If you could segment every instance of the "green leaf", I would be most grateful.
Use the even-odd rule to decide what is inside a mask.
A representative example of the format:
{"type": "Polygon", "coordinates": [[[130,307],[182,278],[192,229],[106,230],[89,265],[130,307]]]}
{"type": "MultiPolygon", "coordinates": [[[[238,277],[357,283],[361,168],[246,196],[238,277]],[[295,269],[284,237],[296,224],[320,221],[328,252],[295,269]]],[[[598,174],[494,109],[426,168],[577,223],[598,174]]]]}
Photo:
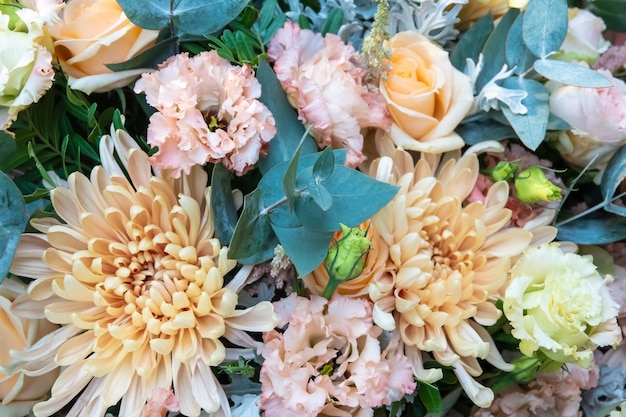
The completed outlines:
{"type": "Polygon", "coordinates": [[[600,188],[605,204],[609,204],[613,199],[616,190],[623,181],[626,176],[626,146],[621,146],[613,155],[608,162],[601,179],[600,188]]]}
{"type": "Polygon", "coordinates": [[[211,180],[211,206],[213,213],[216,234],[219,240],[224,243],[231,242],[237,221],[237,211],[235,207],[231,186],[232,172],[228,170],[221,164],[215,164],[212,171],[211,180]]]}
{"type": "Polygon", "coordinates": [[[478,20],[460,39],[450,56],[451,64],[460,71],[464,71],[466,64],[466,59],[468,58],[477,63],[479,55],[483,48],[487,40],[494,29],[494,23],[492,14],[490,12],[478,20]]]}
{"type": "Polygon", "coordinates": [[[325,212],[329,210],[333,203],[333,197],[328,190],[324,185],[313,180],[308,183],[307,190],[308,192],[320,209],[325,212]]]}
{"type": "Polygon", "coordinates": [[[321,31],[322,35],[324,36],[329,33],[337,34],[343,22],[344,14],[342,8],[333,8],[328,14],[321,31]]]}
{"type": "Polygon", "coordinates": [[[622,32],[626,26],[626,3],[622,0],[587,0],[587,9],[603,20],[606,25],[608,30],[622,32]]]}
{"type": "Polygon", "coordinates": [[[313,166],[313,177],[316,182],[322,182],[327,180],[331,175],[333,171],[335,163],[334,155],[331,147],[329,146],[323,150],[313,166]]]}
{"type": "Polygon", "coordinates": [[[515,21],[521,10],[512,7],[500,20],[498,24],[487,40],[482,50],[484,65],[477,78],[475,87],[476,91],[480,91],[497,73],[501,71],[506,62],[506,40],[509,30],[515,21]]]}
{"type": "Polygon", "coordinates": [[[530,51],[539,58],[545,58],[551,53],[558,50],[562,44],[566,36],[568,27],[568,8],[566,0],[529,0],[526,9],[524,13],[522,29],[524,42],[530,51]]]}
{"type": "Polygon", "coordinates": [[[265,0],[260,10],[259,15],[258,23],[260,32],[264,32],[271,24],[278,6],[277,0],[265,0]]]}
{"type": "Polygon", "coordinates": [[[238,16],[248,2],[239,0],[215,0],[211,1],[199,0],[117,0],[127,17],[136,25],[146,29],[159,30],[166,28],[172,23],[174,36],[187,35],[206,35],[217,31],[225,26],[238,16]]]}
{"type": "MultiPolygon", "coordinates": [[[[306,132],[305,128],[298,119],[296,112],[290,104],[272,68],[264,61],[260,61],[256,75],[262,86],[261,100],[274,115],[277,131],[276,135],[270,142],[270,148],[267,156],[260,159],[257,166],[264,175],[273,167],[291,159],[295,152],[302,137],[306,132]]],[[[315,153],[317,149],[316,144],[308,135],[302,146],[301,152],[303,155],[315,153]]]]}
{"type": "Polygon", "coordinates": [[[577,244],[588,245],[601,245],[626,239],[626,218],[618,216],[611,216],[607,215],[600,218],[583,218],[558,226],[557,240],[573,242],[577,244]]]}
{"type": "Polygon", "coordinates": [[[290,211],[293,211],[295,201],[298,195],[298,191],[296,189],[296,181],[298,170],[298,164],[303,143],[306,139],[306,133],[304,134],[292,158],[288,165],[282,182],[283,188],[289,207],[290,211]]]}
{"type": "Polygon", "coordinates": [[[466,144],[472,145],[489,140],[501,140],[515,137],[516,135],[512,127],[500,123],[490,118],[484,120],[467,122],[460,125],[454,131],[461,136],[466,144]]]}
{"type": "Polygon", "coordinates": [[[302,277],[315,269],[325,258],[334,232],[323,232],[312,230],[303,226],[293,227],[281,227],[273,224],[273,229],[277,236],[286,253],[296,268],[298,276],[302,277]]]}
{"type": "Polygon", "coordinates": [[[436,386],[423,382],[419,382],[418,387],[418,395],[421,401],[424,405],[432,417],[442,417],[443,408],[441,395],[438,388],[436,386]]]}
{"type": "Polygon", "coordinates": [[[525,73],[538,58],[528,49],[523,41],[522,31],[523,19],[524,15],[520,14],[511,27],[508,33],[506,41],[506,62],[509,68],[512,68],[514,74],[519,75],[525,73]]]}
{"type": "Polygon", "coordinates": [[[6,132],[0,129],[0,155],[2,155],[0,164],[0,168],[3,168],[4,162],[9,160],[16,150],[16,146],[15,139],[10,135],[6,132]]]}
{"type": "Polygon", "coordinates": [[[27,217],[25,213],[25,204],[21,192],[8,176],[0,171],[0,283],[4,280],[12,262],[20,237],[27,221],[27,217]]]}
{"type": "Polygon", "coordinates": [[[170,37],[159,42],[145,51],[131,59],[120,63],[108,63],[104,65],[112,71],[120,71],[141,68],[152,68],[156,69],[158,65],[164,61],[169,57],[176,54],[176,51],[178,39],[174,37],[170,37]]]}
{"type": "Polygon", "coordinates": [[[261,197],[261,190],[258,188],[244,197],[244,205],[242,213],[236,225],[229,247],[228,257],[232,259],[236,259],[243,264],[255,264],[260,263],[272,258],[274,249],[278,242],[270,223],[269,216],[265,210],[261,197]]]}
{"type": "Polygon", "coordinates": [[[581,87],[598,88],[611,87],[611,83],[605,76],[598,72],[587,67],[574,63],[567,62],[548,59],[540,59],[534,62],[534,69],[546,78],[550,80],[569,85],[581,87]]]}
{"type": "Polygon", "coordinates": [[[528,95],[522,102],[527,108],[527,114],[519,114],[513,113],[504,103],[501,110],[525,146],[534,151],[544,140],[547,128],[549,116],[549,94],[545,87],[540,83],[536,81],[519,77],[505,79],[503,86],[507,88],[527,91],[528,95]]]}
{"type": "MultiPolygon", "coordinates": [[[[378,181],[356,170],[340,165],[335,165],[332,175],[324,184],[331,196],[333,203],[331,208],[325,211],[316,203],[310,193],[302,192],[295,201],[294,209],[297,217],[303,225],[311,229],[320,231],[333,232],[339,229],[340,222],[352,228],[370,218],[390,201],[398,191],[398,187],[378,181]]],[[[312,167],[300,171],[298,178],[298,187],[307,185],[312,175],[312,167]]]]}

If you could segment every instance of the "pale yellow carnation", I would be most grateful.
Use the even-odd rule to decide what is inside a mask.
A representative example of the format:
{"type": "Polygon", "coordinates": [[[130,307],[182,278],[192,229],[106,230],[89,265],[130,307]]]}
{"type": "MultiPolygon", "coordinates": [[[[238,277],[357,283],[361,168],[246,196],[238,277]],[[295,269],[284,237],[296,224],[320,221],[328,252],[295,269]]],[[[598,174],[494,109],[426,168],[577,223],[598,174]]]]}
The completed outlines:
{"type": "Polygon", "coordinates": [[[616,320],[619,306],[611,296],[606,282],[598,272],[590,257],[571,253],[564,253],[557,244],[545,244],[528,249],[511,270],[511,281],[505,293],[503,309],[513,328],[512,333],[520,341],[519,350],[529,357],[540,351],[552,360],[587,367],[593,363],[593,352],[597,347],[610,345],[617,346],[621,339],[621,333],[616,320]]]}

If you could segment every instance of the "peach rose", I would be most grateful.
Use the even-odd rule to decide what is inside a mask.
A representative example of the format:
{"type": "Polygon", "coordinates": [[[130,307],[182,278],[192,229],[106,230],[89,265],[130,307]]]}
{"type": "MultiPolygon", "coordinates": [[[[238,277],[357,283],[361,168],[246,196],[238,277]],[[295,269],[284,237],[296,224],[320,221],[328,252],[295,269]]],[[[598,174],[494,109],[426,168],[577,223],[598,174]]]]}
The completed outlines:
{"type": "Polygon", "coordinates": [[[152,70],[144,68],[114,72],[104,65],[124,62],[136,56],[154,44],[158,35],[158,31],[141,29],[132,23],[115,0],[72,0],[67,2],[66,6],[62,13],[62,19],[50,26],[49,30],[54,40],[55,51],[64,72],[68,75],[70,87],[87,93],[109,91],[116,88],[125,86],[142,73],[152,70]]]}
{"type": "Polygon", "coordinates": [[[458,15],[460,22],[458,26],[461,29],[466,29],[473,23],[490,12],[496,19],[504,15],[509,9],[509,0],[470,0],[463,5],[458,15]]]}
{"type": "Polygon", "coordinates": [[[52,371],[42,375],[34,376],[23,373],[10,374],[5,367],[10,368],[10,363],[12,359],[11,351],[19,351],[34,344],[57,327],[46,319],[28,319],[17,316],[11,309],[12,304],[15,299],[26,292],[26,285],[20,282],[6,278],[0,285],[0,334],[2,334],[0,341],[0,414],[4,417],[20,417],[28,414],[35,403],[45,399],[58,374],[58,369],[52,371]]]}
{"type": "Polygon", "coordinates": [[[473,89],[469,77],[453,67],[449,59],[448,53],[421,34],[414,32],[401,32],[392,37],[389,43],[392,55],[390,60],[391,68],[387,74],[387,79],[381,81],[380,89],[388,104],[388,109],[392,116],[393,123],[389,134],[396,146],[409,150],[433,153],[440,153],[461,148],[465,141],[453,131],[467,114],[473,102],[473,89]]]}

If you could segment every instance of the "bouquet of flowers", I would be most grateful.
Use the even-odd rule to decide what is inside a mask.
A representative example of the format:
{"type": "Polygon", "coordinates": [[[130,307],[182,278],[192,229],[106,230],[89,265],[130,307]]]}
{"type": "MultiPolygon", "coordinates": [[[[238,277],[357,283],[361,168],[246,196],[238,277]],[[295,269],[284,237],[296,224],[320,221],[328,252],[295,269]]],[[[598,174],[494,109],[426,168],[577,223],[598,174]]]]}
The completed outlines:
{"type": "Polygon", "coordinates": [[[626,207],[626,3],[622,0],[171,0],[0,0],[0,415],[126,417],[503,416],[626,417],[626,207]]]}

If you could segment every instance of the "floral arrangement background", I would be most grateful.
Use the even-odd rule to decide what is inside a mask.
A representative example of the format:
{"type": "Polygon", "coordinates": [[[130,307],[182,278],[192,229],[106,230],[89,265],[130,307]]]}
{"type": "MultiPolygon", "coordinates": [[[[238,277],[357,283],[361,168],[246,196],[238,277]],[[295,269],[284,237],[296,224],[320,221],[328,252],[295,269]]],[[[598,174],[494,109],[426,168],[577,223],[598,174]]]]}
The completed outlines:
{"type": "Polygon", "coordinates": [[[626,165],[626,3],[621,0],[335,0],[295,1],[117,0],[0,0],[0,416],[77,416],[610,416],[626,416],[626,346],[623,335],[626,295],[626,210],[624,204],[626,165]]]}

